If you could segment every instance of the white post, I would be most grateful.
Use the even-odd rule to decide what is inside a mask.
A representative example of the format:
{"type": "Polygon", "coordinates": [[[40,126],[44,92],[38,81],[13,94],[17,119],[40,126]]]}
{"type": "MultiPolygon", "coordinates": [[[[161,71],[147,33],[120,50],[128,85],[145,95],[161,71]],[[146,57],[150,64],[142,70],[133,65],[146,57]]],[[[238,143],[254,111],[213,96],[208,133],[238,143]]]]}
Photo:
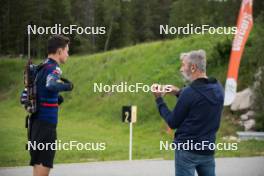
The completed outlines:
{"type": "Polygon", "coordinates": [[[27,31],[28,33],[28,58],[29,60],[31,56],[30,53],[31,46],[30,45],[30,35],[29,31],[27,31]]]}
{"type": "Polygon", "coordinates": [[[133,129],[131,128],[133,128],[132,124],[134,123],[130,122],[130,133],[129,146],[129,161],[132,161],[132,139],[133,129]]]}

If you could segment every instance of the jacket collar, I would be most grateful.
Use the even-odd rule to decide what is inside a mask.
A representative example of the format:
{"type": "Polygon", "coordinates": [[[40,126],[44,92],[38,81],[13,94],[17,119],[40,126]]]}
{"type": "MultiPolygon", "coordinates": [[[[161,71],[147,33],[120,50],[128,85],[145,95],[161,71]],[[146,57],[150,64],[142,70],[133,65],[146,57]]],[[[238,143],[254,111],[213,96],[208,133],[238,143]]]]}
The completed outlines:
{"type": "Polygon", "coordinates": [[[207,78],[199,78],[195,80],[191,83],[191,86],[201,85],[208,84],[213,84],[217,83],[217,80],[215,78],[211,77],[207,78]]]}

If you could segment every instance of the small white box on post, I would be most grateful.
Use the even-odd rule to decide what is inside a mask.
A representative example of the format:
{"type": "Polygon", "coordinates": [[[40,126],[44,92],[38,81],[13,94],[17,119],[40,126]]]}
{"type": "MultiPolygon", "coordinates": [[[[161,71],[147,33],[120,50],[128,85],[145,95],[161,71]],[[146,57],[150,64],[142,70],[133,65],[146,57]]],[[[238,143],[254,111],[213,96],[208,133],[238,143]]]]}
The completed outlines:
{"type": "Polygon", "coordinates": [[[137,118],[137,106],[123,106],[122,109],[122,121],[126,123],[129,123],[130,129],[129,146],[129,159],[131,162],[132,158],[132,146],[133,128],[132,124],[136,122],[137,118]]]}

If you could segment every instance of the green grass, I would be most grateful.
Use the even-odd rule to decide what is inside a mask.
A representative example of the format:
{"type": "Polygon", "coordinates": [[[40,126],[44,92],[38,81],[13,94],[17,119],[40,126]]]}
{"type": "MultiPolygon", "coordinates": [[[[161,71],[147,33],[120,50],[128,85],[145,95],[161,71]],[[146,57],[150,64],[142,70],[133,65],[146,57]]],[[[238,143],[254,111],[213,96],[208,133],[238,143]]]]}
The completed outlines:
{"type": "MultiPolygon", "coordinates": [[[[129,125],[121,122],[121,106],[132,104],[138,106],[138,121],[134,126],[133,159],[146,159],[157,158],[172,159],[174,155],[172,151],[159,151],[159,144],[160,140],[164,140],[172,141],[174,135],[166,133],[166,126],[158,114],[153,97],[150,93],[114,93],[110,94],[93,92],[93,82],[108,84],[117,84],[123,81],[132,84],[139,82],[150,85],[155,82],[163,84],[174,84],[179,86],[183,86],[183,82],[178,71],[180,64],[178,58],[180,53],[195,49],[203,48],[207,51],[209,57],[214,45],[218,42],[225,39],[225,37],[219,36],[206,35],[204,36],[194,36],[182,39],[178,39],[166,41],[142,44],[118,50],[87,56],[71,56],[66,65],[62,66],[63,75],[73,81],[75,86],[73,92],[69,93],[63,93],[65,101],[61,107],[59,116],[58,137],[63,142],[73,140],[85,143],[88,142],[106,142],[106,151],[58,151],[56,155],[55,163],[81,162],[94,161],[117,160],[124,160],[128,159],[129,125]]],[[[6,166],[27,165],[29,160],[28,152],[25,151],[26,133],[24,126],[24,117],[26,114],[19,103],[19,96],[23,86],[23,72],[25,60],[11,59],[0,59],[0,66],[0,138],[1,142],[0,149],[0,166],[6,166]]],[[[238,151],[217,151],[216,156],[220,157],[235,156],[249,156],[264,155],[264,142],[254,141],[239,142],[238,151]]],[[[218,134],[218,141],[222,141],[222,136],[233,135],[240,128],[235,125],[226,117],[229,113],[225,113],[223,117],[220,130],[218,134]]],[[[217,68],[211,68],[209,75],[211,74],[223,81],[226,74],[227,64],[217,68]]],[[[166,97],[166,100],[171,108],[175,105],[175,97],[166,97]]]]}

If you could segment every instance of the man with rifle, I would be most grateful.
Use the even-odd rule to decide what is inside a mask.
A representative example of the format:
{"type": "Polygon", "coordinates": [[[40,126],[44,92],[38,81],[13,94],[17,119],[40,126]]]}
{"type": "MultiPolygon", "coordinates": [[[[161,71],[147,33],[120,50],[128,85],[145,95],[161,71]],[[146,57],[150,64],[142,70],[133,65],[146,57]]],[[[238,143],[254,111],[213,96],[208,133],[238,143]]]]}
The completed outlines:
{"type": "Polygon", "coordinates": [[[63,100],[62,96],[58,95],[60,91],[71,91],[73,88],[73,84],[69,81],[61,77],[62,72],[58,64],[63,64],[67,61],[69,46],[69,38],[61,35],[56,35],[49,38],[47,47],[48,53],[48,57],[42,64],[35,66],[29,61],[25,71],[25,89],[22,94],[21,98],[21,102],[29,113],[26,126],[28,127],[28,143],[27,147],[30,152],[31,159],[29,164],[33,166],[33,176],[48,176],[50,170],[53,166],[53,162],[55,155],[55,150],[48,144],[55,144],[57,137],[56,130],[58,119],[58,106],[63,100]],[[32,147],[34,143],[37,144],[42,144],[46,146],[44,150],[32,147]]]}

